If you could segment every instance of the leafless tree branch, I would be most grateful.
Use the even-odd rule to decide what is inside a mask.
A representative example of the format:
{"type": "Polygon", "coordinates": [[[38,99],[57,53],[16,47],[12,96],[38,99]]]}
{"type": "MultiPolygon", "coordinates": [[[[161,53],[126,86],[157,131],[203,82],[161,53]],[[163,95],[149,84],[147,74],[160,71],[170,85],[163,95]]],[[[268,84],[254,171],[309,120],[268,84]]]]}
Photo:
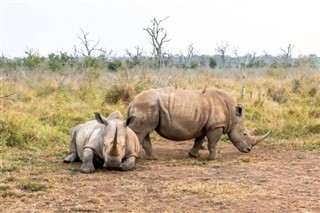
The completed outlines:
{"type": "Polygon", "coordinates": [[[217,48],[215,48],[215,51],[218,53],[221,58],[221,62],[223,69],[225,66],[225,58],[227,49],[229,45],[228,43],[224,43],[222,40],[221,43],[217,45],[217,48]]]}
{"type": "Polygon", "coordinates": [[[148,31],[147,32],[151,38],[152,43],[153,47],[153,51],[155,55],[157,62],[158,69],[160,69],[160,65],[163,61],[164,56],[163,51],[163,44],[170,41],[170,39],[165,39],[167,38],[167,34],[164,28],[159,26],[161,23],[169,18],[169,16],[159,21],[155,18],[152,20],[151,19],[152,27],[147,27],[142,29],[146,31],[148,31]]]}
{"type": "Polygon", "coordinates": [[[101,50],[97,48],[98,44],[99,46],[100,40],[99,40],[95,43],[92,45],[90,44],[94,41],[88,38],[89,34],[88,32],[85,32],[81,27],[80,32],[81,30],[81,35],[78,35],[78,39],[80,40],[82,45],[84,46],[85,50],[81,48],[80,51],[77,52],[81,53],[84,57],[89,57],[93,55],[91,54],[93,53],[91,52],[101,50]]]}

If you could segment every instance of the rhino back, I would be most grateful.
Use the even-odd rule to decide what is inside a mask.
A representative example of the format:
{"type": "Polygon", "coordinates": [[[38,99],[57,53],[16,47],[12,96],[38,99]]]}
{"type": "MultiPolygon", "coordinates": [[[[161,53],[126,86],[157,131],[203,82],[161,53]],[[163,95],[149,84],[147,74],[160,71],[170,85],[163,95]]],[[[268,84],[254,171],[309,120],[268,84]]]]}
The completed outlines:
{"type": "Polygon", "coordinates": [[[227,117],[227,111],[223,97],[220,96],[219,90],[211,89],[204,92],[201,90],[179,90],[175,89],[173,90],[163,90],[159,99],[160,109],[160,121],[156,131],[162,136],[168,139],[177,140],[186,140],[201,136],[210,128],[224,127],[226,125],[227,117]]]}

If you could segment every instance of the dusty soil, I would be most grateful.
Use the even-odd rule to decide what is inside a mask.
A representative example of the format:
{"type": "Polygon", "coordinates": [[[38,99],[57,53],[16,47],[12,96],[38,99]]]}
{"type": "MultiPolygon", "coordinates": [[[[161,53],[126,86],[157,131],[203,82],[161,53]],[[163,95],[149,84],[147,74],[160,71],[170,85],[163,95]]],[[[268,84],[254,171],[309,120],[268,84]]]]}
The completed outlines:
{"type": "Polygon", "coordinates": [[[70,164],[63,164],[60,157],[38,159],[39,163],[17,171],[2,170],[0,186],[0,212],[7,212],[256,212],[320,212],[320,151],[285,150],[280,148],[268,148],[257,145],[250,154],[242,154],[230,143],[219,142],[219,158],[215,161],[207,161],[208,151],[202,149],[200,159],[189,158],[187,154],[193,143],[189,141],[184,142],[158,141],[153,143],[155,151],[159,158],[157,161],[147,161],[143,150],[141,159],[138,160],[136,169],[128,172],[110,171],[99,169],[94,174],[85,174],[79,173],[80,163],[70,164]]]}

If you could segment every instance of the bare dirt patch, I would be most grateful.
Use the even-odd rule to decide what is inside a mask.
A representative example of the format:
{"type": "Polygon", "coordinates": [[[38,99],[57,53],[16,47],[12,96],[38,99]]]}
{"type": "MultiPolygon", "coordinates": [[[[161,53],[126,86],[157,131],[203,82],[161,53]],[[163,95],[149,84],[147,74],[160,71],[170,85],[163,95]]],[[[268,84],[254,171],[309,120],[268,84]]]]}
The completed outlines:
{"type": "Polygon", "coordinates": [[[256,146],[250,154],[242,154],[231,144],[222,142],[218,144],[220,154],[217,161],[207,161],[208,150],[201,150],[201,157],[197,159],[189,158],[187,153],[192,146],[192,142],[157,141],[153,143],[155,152],[159,158],[156,162],[147,160],[143,150],[135,170],[127,172],[98,170],[92,174],[85,174],[79,173],[80,163],[72,164],[62,164],[62,157],[33,159],[37,161],[24,168],[9,167],[10,162],[2,162],[0,189],[0,212],[7,212],[320,212],[320,151],[288,150],[256,146]]]}

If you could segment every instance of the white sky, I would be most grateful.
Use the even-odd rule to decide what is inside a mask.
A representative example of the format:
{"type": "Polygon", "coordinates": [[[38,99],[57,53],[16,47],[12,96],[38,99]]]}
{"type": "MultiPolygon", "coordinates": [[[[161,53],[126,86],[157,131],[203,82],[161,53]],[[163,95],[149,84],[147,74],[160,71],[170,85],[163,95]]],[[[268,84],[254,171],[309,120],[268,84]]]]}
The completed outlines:
{"type": "Polygon", "coordinates": [[[10,57],[19,56],[25,56],[24,51],[28,48],[39,51],[40,55],[46,56],[50,53],[57,53],[62,50],[72,54],[74,45],[81,47],[80,42],[77,36],[81,34],[80,28],[89,33],[89,37],[93,40],[100,40],[100,47],[113,50],[118,56],[124,55],[126,47],[133,52],[135,46],[140,46],[147,55],[152,51],[149,34],[142,29],[151,25],[150,20],[154,18],[159,20],[169,16],[162,26],[166,29],[170,42],[164,44],[164,48],[171,53],[186,53],[188,45],[193,43],[196,53],[213,55],[218,44],[222,42],[230,44],[227,54],[232,55],[232,49],[236,47],[240,55],[256,52],[260,56],[265,51],[273,55],[281,54],[280,48],[284,49],[290,44],[294,44],[293,55],[306,54],[316,54],[320,57],[320,1],[316,0],[130,0],[108,0],[102,1],[40,0],[0,0],[0,54],[10,57]]]}

